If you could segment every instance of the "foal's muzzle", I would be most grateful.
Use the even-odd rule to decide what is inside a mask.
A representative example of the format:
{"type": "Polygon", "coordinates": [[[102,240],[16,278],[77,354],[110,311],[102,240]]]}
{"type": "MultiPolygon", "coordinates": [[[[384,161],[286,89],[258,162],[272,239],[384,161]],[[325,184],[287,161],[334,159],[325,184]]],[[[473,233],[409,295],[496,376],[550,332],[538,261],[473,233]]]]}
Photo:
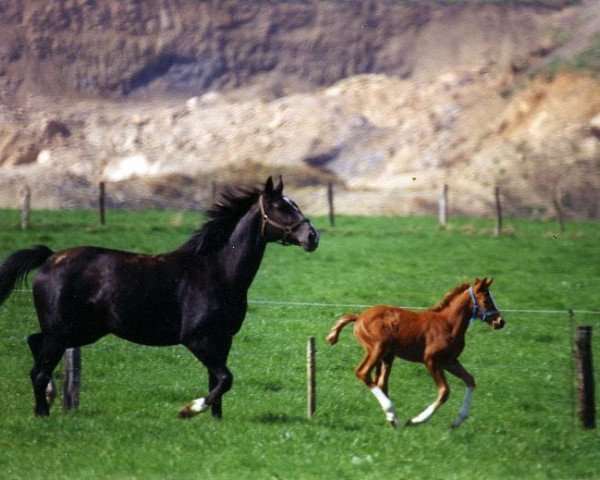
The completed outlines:
{"type": "Polygon", "coordinates": [[[505,322],[501,315],[498,315],[495,319],[490,322],[490,324],[493,330],[497,330],[501,329],[505,326],[505,322]]]}

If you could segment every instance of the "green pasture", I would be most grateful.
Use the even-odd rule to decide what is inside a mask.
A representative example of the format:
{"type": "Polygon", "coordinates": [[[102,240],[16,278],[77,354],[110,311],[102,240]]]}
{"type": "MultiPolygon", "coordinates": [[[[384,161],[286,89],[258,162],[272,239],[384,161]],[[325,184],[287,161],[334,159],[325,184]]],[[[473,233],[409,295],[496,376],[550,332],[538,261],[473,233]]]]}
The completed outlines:
{"type": "MultiPolygon", "coordinates": [[[[243,328],[234,341],[229,365],[235,377],[233,389],[225,396],[223,421],[214,421],[208,414],[184,421],[176,417],[179,407],[206,392],[206,372],[183,347],[149,348],[108,337],[83,349],[81,404],[78,412],[64,412],[57,404],[48,419],[34,418],[28,372],[32,364],[25,339],[37,326],[27,285],[0,308],[0,479],[456,479],[600,479],[600,436],[597,430],[582,430],[576,422],[571,333],[575,324],[593,324],[596,376],[599,369],[600,299],[600,224],[571,222],[562,234],[552,222],[508,220],[505,235],[494,237],[492,220],[452,218],[448,230],[440,231],[434,218],[364,218],[339,216],[333,229],[323,217],[314,221],[323,232],[319,249],[310,255],[295,247],[270,246],[250,294],[251,305],[243,328]],[[323,339],[334,321],[342,314],[376,302],[419,308],[435,304],[453,286],[478,276],[494,276],[494,294],[508,323],[504,330],[492,332],[479,321],[469,328],[463,362],[478,382],[471,417],[455,432],[448,427],[461,405],[464,388],[454,377],[449,379],[453,392],[449,400],[425,426],[392,430],[373,396],[352,374],[363,353],[348,327],[335,347],[328,346],[323,339]],[[306,416],[306,342],[309,335],[317,338],[317,414],[311,421],[306,416]],[[576,311],[572,322],[567,314],[568,308],[576,311]]],[[[0,211],[0,259],[15,249],[42,243],[56,250],[76,245],[90,244],[158,253],[178,247],[201,222],[199,214],[168,212],[108,212],[107,225],[99,226],[94,212],[33,212],[31,229],[20,232],[18,211],[0,211]]],[[[389,389],[401,418],[407,419],[423,410],[435,397],[435,387],[423,366],[396,361],[389,389]]]]}

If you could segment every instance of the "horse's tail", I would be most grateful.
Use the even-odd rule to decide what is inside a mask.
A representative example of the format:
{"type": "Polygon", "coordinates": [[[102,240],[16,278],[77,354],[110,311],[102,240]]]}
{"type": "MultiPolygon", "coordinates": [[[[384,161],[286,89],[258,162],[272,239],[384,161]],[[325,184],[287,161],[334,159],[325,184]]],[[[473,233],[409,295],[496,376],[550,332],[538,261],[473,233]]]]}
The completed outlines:
{"type": "Polygon", "coordinates": [[[3,304],[13,291],[17,285],[22,283],[30,271],[41,266],[53,253],[47,246],[37,246],[30,249],[25,249],[17,251],[8,256],[0,266],[0,305],[3,304]]]}
{"type": "Polygon", "coordinates": [[[336,344],[338,340],[339,335],[343,327],[345,327],[348,323],[355,322],[358,318],[358,314],[346,314],[338,320],[334,326],[331,329],[329,333],[326,338],[327,342],[332,345],[336,344]]]}

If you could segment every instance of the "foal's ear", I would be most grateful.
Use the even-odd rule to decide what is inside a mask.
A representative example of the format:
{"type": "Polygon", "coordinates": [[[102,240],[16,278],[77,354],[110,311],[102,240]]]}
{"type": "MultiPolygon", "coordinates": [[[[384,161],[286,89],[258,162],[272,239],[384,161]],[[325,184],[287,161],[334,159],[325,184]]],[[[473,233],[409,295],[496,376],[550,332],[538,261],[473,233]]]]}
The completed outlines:
{"type": "Polygon", "coordinates": [[[488,289],[492,284],[493,282],[493,277],[489,277],[488,279],[486,276],[486,281],[488,289]]]}

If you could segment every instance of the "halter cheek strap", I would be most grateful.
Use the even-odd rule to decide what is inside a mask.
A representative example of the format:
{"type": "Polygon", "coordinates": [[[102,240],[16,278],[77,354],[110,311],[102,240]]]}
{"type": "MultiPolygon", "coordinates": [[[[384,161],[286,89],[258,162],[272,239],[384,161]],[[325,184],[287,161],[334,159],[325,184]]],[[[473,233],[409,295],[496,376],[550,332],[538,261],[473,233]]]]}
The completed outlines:
{"type": "Polygon", "coordinates": [[[496,306],[492,295],[490,291],[489,294],[491,298],[494,305],[494,310],[486,310],[482,307],[481,307],[477,301],[474,291],[473,286],[469,286],[469,292],[473,305],[472,309],[472,313],[470,321],[471,324],[478,318],[483,321],[487,321],[487,318],[491,316],[496,315],[500,313],[496,306]],[[481,313],[481,317],[477,317],[477,313],[481,313]]]}
{"type": "Polygon", "coordinates": [[[268,217],[265,210],[264,206],[263,195],[259,196],[259,207],[261,215],[261,236],[264,237],[265,235],[265,229],[267,224],[281,231],[283,235],[280,241],[285,245],[290,243],[288,240],[293,232],[300,226],[305,223],[309,223],[309,219],[305,218],[293,224],[289,225],[285,225],[275,221],[268,217]]]}

